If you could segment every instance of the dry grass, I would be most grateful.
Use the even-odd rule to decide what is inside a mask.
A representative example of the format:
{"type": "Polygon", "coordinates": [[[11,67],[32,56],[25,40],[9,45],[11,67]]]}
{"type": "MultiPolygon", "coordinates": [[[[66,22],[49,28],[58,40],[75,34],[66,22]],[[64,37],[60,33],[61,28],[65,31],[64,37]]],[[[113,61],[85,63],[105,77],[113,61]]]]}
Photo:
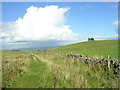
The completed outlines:
{"type": "Polygon", "coordinates": [[[79,60],[68,58],[64,56],[57,54],[53,54],[45,52],[34,52],[36,53],[32,56],[28,56],[28,55],[30,52],[27,54],[22,54],[15,55],[15,52],[13,56],[12,56],[9,54],[5,56],[4,54],[3,59],[3,87],[7,87],[32,88],[40,88],[38,87],[47,88],[117,88],[118,79],[117,78],[112,71],[113,70],[106,70],[100,65],[96,64],[92,66],[93,65],[88,65],[83,62],[82,62],[79,60]]]}
{"type": "Polygon", "coordinates": [[[91,88],[95,87],[93,88],[104,87],[117,87],[117,79],[113,73],[112,70],[105,71],[101,66],[102,65],[91,66],[81,62],[79,60],[75,60],[70,58],[65,57],[61,55],[48,54],[45,52],[46,53],[42,53],[36,54],[36,57],[40,60],[48,64],[48,66],[51,70],[52,74],[54,78],[53,81],[55,81],[54,83],[54,87],[59,87],[76,88],[91,88]],[[109,80],[106,79],[109,78],[109,80]],[[104,82],[101,82],[102,81],[104,82]],[[111,82],[113,83],[110,83],[111,82]]]}
{"type": "Polygon", "coordinates": [[[29,59],[27,55],[16,55],[18,56],[10,55],[5,55],[7,56],[3,55],[2,60],[2,72],[3,70],[2,75],[2,82],[3,80],[2,85],[4,87],[9,87],[12,83],[11,82],[17,77],[24,74],[26,71],[27,73],[27,67],[29,64],[29,59]]]}

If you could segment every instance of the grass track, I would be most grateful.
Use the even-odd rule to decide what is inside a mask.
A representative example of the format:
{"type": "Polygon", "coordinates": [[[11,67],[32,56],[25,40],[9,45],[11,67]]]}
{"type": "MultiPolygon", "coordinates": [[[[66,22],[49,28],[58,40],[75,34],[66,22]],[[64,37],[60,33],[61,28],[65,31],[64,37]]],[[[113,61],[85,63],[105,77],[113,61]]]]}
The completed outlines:
{"type": "Polygon", "coordinates": [[[32,87],[36,88],[43,87],[41,88],[52,87],[50,83],[52,79],[51,75],[50,74],[49,68],[47,67],[46,63],[39,61],[41,60],[37,61],[39,60],[33,56],[30,56],[30,65],[28,67],[28,72],[26,73],[22,76],[17,78],[13,83],[11,87],[11,88],[15,87],[13,88],[22,88],[20,87],[27,88],[34,88],[32,87]]]}

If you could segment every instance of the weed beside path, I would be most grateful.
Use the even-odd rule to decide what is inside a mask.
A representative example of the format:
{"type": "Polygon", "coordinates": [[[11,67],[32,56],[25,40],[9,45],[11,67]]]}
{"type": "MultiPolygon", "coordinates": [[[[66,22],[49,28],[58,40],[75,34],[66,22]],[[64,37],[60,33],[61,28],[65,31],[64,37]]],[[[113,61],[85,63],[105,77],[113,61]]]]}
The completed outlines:
{"type": "Polygon", "coordinates": [[[46,63],[39,61],[41,60],[37,61],[37,59],[33,56],[31,56],[29,57],[30,61],[30,66],[29,64],[28,69],[29,71],[22,76],[17,78],[13,84],[12,83],[11,89],[12,87],[15,88],[22,88],[20,87],[25,88],[41,88],[42,87],[43,88],[52,87],[52,86],[51,82],[52,78],[50,74],[49,68],[47,67],[46,63]]]}

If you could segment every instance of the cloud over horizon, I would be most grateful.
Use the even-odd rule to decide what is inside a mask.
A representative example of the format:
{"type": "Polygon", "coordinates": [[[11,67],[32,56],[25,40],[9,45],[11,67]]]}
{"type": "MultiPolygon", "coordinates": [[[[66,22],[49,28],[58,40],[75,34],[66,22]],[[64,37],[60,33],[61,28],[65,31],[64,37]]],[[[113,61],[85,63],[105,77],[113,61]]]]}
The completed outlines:
{"type": "Polygon", "coordinates": [[[65,25],[65,23],[67,20],[65,16],[65,13],[71,8],[61,8],[57,6],[53,5],[49,5],[51,6],[39,7],[37,7],[31,6],[27,9],[25,14],[24,14],[23,18],[19,18],[14,22],[2,23],[2,27],[1,26],[0,28],[2,28],[2,33],[0,36],[0,39],[2,39],[4,43],[8,44],[9,43],[21,43],[22,41],[28,43],[26,42],[31,42],[35,41],[39,42],[48,41],[74,41],[78,40],[78,38],[79,34],[76,34],[71,30],[69,25],[65,25]]]}
{"type": "Polygon", "coordinates": [[[118,20],[113,23],[113,24],[115,27],[115,31],[118,36],[119,37],[120,37],[120,33],[119,29],[120,25],[120,21],[118,20]]]}
{"type": "Polygon", "coordinates": [[[119,25],[120,21],[116,20],[118,21],[113,22],[112,24],[114,25],[115,29],[115,34],[111,36],[95,36],[93,37],[97,40],[104,40],[107,39],[105,40],[114,39],[120,39],[120,33],[118,28],[120,24],[119,25]]]}

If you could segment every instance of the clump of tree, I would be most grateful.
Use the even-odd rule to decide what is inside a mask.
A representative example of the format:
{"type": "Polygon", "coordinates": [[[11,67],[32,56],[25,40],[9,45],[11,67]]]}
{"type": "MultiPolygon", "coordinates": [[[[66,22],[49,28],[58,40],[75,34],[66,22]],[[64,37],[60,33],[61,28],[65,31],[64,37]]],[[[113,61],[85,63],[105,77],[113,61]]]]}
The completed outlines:
{"type": "Polygon", "coordinates": [[[88,41],[94,41],[94,38],[88,38],[88,41]]]}

